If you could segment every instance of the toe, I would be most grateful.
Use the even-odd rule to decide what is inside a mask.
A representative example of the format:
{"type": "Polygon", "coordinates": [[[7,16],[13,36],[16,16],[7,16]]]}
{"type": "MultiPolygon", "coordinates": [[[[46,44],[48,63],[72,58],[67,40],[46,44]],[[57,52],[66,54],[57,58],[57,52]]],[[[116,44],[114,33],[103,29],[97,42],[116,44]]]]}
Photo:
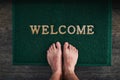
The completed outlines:
{"type": "Polygon", "coordinates": [[[64,49],[67,49],[69,45],[68,41],[67,43],[66,41],[64,44],[64,49]]]}
{"type": "Polygon", "coordinates": [[[69,47],[69,49],[73,51],[77,51],[77,50],[74,46],[70,44],[69,47]]]}
{"type": "Polygon", "coordinates": [[[48,50],[48,52],[51,48],[51,45],[48,50]]]}
{"type": "Polygon", "coordinates": [[[56,49],[55,43],[54,42],[52,46],[54,48],[52,49],[56,49]]]}
{"type": "Polygon", "coordinates": [[[49,52],[51,52],[53,49],[53,43],[49,48],[49,52]]]}
{"type": "Polygon", "coordinates": [[[78,50],[76,49],[77,54],[78,52],[78,50]]]}
{"type": "Polygon", "coordinates": [[[47,53],[49,53],[49,50],[47,50],[47,53]]]}
{"type": "Polygon", "coordinates": [[[74,47],[73,48],[76,52],[77,49],[74,47]]]}
{"type": "Polygon", "coordinates": [[[50,51],[52,48],[52,44],[49,49],[50,51]]]}
{"type": "Polygon", "coordinates": [[[75,50],[78,52],[78,49],[75,50]]]}
{"type": "Polygon", "coordinates": [[[61,45],[60,42],[56,42],[56,45],[57,49],[61,49],[61,45]]]}
{"type": "Polygon", "coordinates": [[[73,50],[73,46],[70,44],[69,45],[69,49],[72,50],[73,50]]]}
{"type": "Polygon", "coordinates": [[[50,54],[50,50],[47,50],[47,58],[48,58],[50,54]]]}

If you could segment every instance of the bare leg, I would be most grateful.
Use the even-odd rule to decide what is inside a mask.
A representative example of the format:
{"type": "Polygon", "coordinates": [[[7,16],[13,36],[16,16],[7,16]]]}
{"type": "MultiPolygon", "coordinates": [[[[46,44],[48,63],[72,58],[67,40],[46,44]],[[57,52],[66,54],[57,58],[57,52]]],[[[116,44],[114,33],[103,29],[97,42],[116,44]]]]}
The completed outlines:
{"type": "Polygon", "coordinates": [[[76,63],[77,63],[78,55],[78,51],[75,47],[71,45],[67,42],[64,44],[63,53],[63,57],[64,61],[63,68],[63,76],[64,80],[79,80],[74,71],[76,63]]]}
{"type": "Polygon", "coordinates": [[[47,52],[47,59],[50,66],[52,70],[52,74],[53,73],[50,80],[60,80],[62,75],[62,56],[61,45],[58,41],[56,44],[54,43],[50,46],[48,51],[47,52]]]}

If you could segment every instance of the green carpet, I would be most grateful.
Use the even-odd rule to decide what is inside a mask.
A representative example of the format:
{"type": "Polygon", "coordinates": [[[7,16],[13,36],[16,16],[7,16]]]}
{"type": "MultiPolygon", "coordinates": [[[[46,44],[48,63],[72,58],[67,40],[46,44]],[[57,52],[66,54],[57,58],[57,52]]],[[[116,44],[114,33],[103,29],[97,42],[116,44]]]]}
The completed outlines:
{"type": "Polygon", "coordinates": [[[46,52],[50,45],[58,41],[59,41],[63,46],[64,42],[68,42],[74,46],[79,50],[79,57],[77,65],[80,66],[110,66],[111,64],[111,51],[112,47],[111,38],[111,28],[112,24],[111,13],[111,1],[109,0],[73,0],[67,1],[69,0],[52,0],[40,1],[30,0],[29,2],[24,0],[13,0],[12,12],[13,18],[13,64],[16,65],[48,65],[46,57],[46,52]]]}

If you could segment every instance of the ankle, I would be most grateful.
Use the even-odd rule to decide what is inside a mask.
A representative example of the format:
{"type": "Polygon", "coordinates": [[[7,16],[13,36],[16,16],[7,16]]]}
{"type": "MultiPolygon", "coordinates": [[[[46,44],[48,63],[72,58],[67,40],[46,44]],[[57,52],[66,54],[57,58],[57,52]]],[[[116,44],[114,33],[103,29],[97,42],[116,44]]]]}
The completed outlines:
{"type": "Polygon", "coordinates": [[[74,66],[73,68],[71,67],[66,67],[68,68],[64,68],[63,72],[64,70],[64,75],[74,74],[75,73],[74,70],[74,66]]]}
{"type": "Polygon", "coordinates": [[[54,73],[52,74],[61,75],[62,75],[62,71],[61,70],[57,70],[52,72],[54,73]]]}
{"type": "Polygon", "coordinates": [[[50,80],[61,80],[62,76],[62,73],[60,71],[57,71],[53,72],[51,77],[50,80]]]}
{"type": "Polygon", "coordinates": [[[79,80],[77,79],[76,79],[75,75],[76,77],[76,75],[74,71],[75,70],[66,70],[64,71],[63,72],[63,80],[79,80]]]}

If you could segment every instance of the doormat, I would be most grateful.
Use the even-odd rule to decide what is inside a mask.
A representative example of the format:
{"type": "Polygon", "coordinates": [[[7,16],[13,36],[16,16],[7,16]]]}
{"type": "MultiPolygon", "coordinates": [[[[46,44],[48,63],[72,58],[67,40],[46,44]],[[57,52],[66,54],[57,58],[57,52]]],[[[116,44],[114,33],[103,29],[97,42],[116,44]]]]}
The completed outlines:
{"type": "Polygon", "coordinates": [[[112,32],[111,31],[112,25],[111,12],[112,14],[111,7],[111,0],[37,0],[25,0],[13,0],[12,3],[12,9],[13,39],[13,64],[16,65],[48,65],[46,56],[47,52],[48,49],[51,44],[56,42],[59,41],[62,45],[66,42],[68,42],[77,48],[79,52],[79,58],[77,64],[77,66],[110,66],[111,64],[111,53],[112,47],[111,36],[112,32]]]}

